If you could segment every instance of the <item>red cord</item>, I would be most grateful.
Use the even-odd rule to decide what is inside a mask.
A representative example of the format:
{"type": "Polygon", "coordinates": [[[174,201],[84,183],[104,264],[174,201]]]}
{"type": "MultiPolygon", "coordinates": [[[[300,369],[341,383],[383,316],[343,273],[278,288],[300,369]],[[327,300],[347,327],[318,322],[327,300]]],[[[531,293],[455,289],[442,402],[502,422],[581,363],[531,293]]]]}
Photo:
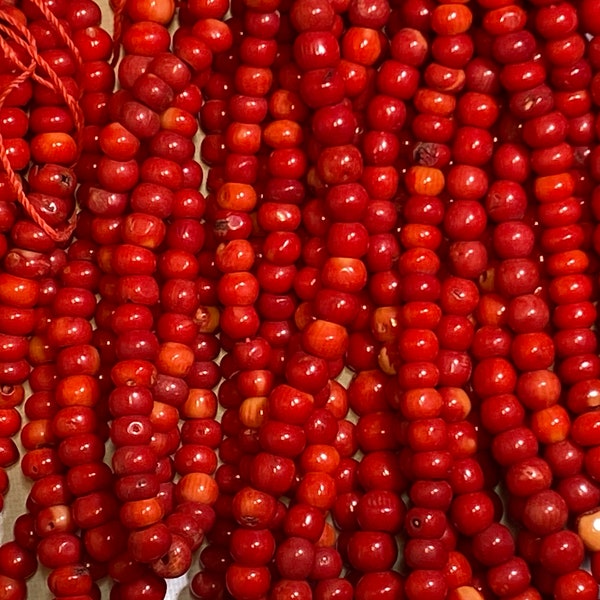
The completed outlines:
{"type": "MultiPolygon", "coordinates": [[[[56,73],[38,52],[35,40],[26,27],[4,11],[0,11],[0,16],[10,27],[0,23],[0,32],[24,49],[31,58],[31,62],[28,66],[22,63],[17,55],[7,42],[5,38],[0,36],[0,48],[8,59],[20,72],[0,94],[0,109],[11,91],[29,78],[50,89],[59,93],[73,116],[75,129],[75,136],[77,147],[81,149],[81,139],[84,123],[82,111],[77,101],[68,91],[56,73]]],[[[50,226],[29,201],[22,184],[20,176],[13,170],[6,152],[3,139],[0,134],[0,162],[6,172],[8,180],[15,192],[17,199],[33,222],[53,240],[60,243],[66,241],[71,237],[76,225],[74,214],[64,228],[56,229],[50,226]]],[[[48,19],[46,12],[52,15],[49,19],[57,29],[63,40],[68,40],[68,35],[62,26],[51,13],[39,5],[39,0],[32,0],[48,19]]],[[[77,61],[81,60],[79,52],[75,49],[74,55],[77,61]]],[[[72,41],[66,45],[72,47],[72,41]]]]}

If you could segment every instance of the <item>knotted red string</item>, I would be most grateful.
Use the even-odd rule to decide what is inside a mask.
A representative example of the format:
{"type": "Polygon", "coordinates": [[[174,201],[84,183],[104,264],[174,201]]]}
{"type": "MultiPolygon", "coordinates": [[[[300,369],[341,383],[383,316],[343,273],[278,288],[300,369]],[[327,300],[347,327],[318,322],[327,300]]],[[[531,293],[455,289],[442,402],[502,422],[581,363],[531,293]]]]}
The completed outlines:
{"type": "MultiPolygon", "coordinates": [[[[19,72],[11,82],[0,94],[0,108],[3,106],[9,94],[21,84],[29,78],[43,86],[59,93],[73,116],[77,147],[81,149],[81,139],[84,123],[82,111],[77,101],[68,91],[56,73],[38,52],[35,40],[26,27],[5,11],[0,10],[0,17],[7,25],[0,22],[0,48],[6,57],[19,72]],[[24,50],[31,60],[29,65],[24,64],[5,38],[8,38],[24,50]]],[[[0,162],[5,171],[9,182],[15,191],[17,199],[33,222],[53,240],[60,243],[66,241],[71,237],[76,225],[75,213],[62,229],[56,229],[50,226],[28,200],[19,175],[14,172],[7,154],[3,138],[0,134],[0,162]]],[[[66,42],[69,38],[68,34],[54,15],[43,6],[39,0],[32,0],[44,15],[51,20],[58,33],[68,47],[73,47],[72,41],[66,42]]],[[[76,60],[82,60],[76,48],[74,54],[76,60]]]]}

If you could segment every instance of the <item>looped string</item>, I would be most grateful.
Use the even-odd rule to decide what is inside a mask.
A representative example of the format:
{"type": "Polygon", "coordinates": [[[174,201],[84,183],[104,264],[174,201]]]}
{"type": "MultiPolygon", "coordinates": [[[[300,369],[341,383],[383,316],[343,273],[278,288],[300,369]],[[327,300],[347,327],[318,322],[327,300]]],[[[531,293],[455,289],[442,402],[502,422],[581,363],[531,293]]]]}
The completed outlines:
{"type": "MultiPolygon", "coordinates": [[[[0,22],[0,32],[25,51],[31,59],[30,65],[25,65],[4,37],[0,34],[0,48],[6,57],[15,67],[20,72],[0,94],[0,109],[3,105],[10,93],[29,78],[49,89],[59,93],[73,116],[77,148],[81,149],[81,139],[84,123],[83,113],[77,101],[69,92],[56,73],[38,52],[35,40],[28,29],[6,12],[0,10],[0,16],[10,27],[0,22]],[[38,69],[43,73],[44,77],[38,73],[38,69]]],[[[56,229],[50,226],[28,199],[22,184],[21,178],[13,169],[7,154],[3,138],[0,133],[0,162],[15,193],[18,201],[35,224],[54,241],[59,243],[67,241],[71,236],[76,226],[76,213],[71,217],[64,228],[56,229]]],[[[63,27],[52,14],[57,25],[67,37],[63,27]]],[[[80,58],[79,51],[75,56],[80,58]]]]}
{"type": "Polygon", "coordinates": [[[111,0],[110,4],[113,11],[113,55],[111,63],[111,66],[115,67],[119,60],[120,56],[121,43],[123,32],[125,5],[125,0],[111,0]]]}

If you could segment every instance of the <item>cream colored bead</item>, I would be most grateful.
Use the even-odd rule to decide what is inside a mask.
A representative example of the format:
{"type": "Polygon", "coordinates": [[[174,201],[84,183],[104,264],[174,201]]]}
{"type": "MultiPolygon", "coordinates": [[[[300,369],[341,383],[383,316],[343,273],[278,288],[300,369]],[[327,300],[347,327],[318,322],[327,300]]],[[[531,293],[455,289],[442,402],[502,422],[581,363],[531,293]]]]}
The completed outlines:
{"type": "Polygon", "coordinates": [[[578,521],[578,534],[588,550],[595,552],[600,551],[600,508],[595,511],[585,514],[580,517],[578,521]]]}

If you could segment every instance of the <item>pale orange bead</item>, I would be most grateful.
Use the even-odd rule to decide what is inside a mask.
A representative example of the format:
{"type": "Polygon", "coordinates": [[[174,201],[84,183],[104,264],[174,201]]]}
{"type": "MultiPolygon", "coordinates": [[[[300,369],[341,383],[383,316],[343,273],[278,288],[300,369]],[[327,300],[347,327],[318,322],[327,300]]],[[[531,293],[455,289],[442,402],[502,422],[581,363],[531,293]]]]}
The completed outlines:
{"type": "Polygon", "coordinates": [[[71,507],[67,505],[55,505],[43,508],[37,513],[35,526],[36,532],[39,536],[44,537],[52,534],[67,533],[75,531],[77,527],[72,517],[71,507]]]}
{"type": "Polygon", "coordinates": [[[129,16],[134,22],[145,21],[150,21],[164,25],[168,25],[174,16],[175,4],[174,0],[127,0],[126,5],[126,9],[129,16]]]}
{"type": "Polygon", "coordinates": [[[470,586],[461,586],[450,591],[447,597],[447,600],[483,600],[483,597],[478,590],[470,586]]]}
{"type": "Polygon", "coordinates": [[[251,397],[244,400],[239,409],[239,420],[247,427],[257,429],[263,424],[266,418],[268,406],[268,397],[251,397]]]}
{"type": "Polygon", "coordinates": [[[587,549],[592,552],[596,552],[600,551],[600,509],[587,513],[586,513],[580,517],[577,522],[577,532],[587,549]]]}

